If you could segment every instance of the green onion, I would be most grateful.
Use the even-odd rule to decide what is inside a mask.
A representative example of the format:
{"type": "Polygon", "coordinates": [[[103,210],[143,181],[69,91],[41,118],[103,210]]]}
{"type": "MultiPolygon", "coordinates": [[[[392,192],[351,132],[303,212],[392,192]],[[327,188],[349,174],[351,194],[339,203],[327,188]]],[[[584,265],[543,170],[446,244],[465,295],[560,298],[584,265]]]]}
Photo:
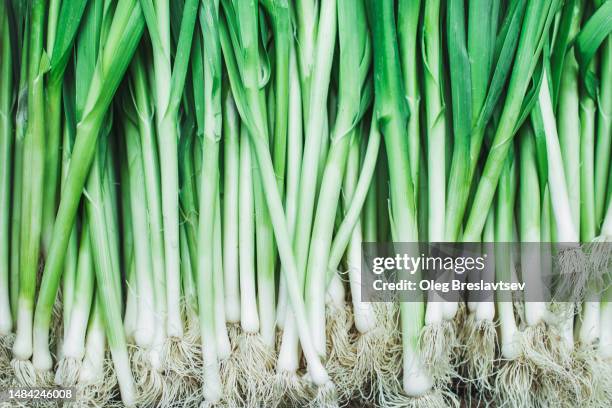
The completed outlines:
{"type": "Polygon", "coordinates": [[[131,208],[130,216],[132,224],[132,231],[145,235],[143,239],[134,239],[134,256],[136,285],[135,289],[138,302],[137,308],[138,312],[134,336],[135,344],[143,349],[148,349],[153,346],[155,333],[155,314],[154,279],[152,273],[152,266],[150,242],[146,239],[150,236],[147,215],[147,206],[145,186],[142,182],[144,178],[144,169],[142,151],[140,144],[140,134],[135,124],[129,119],[124,122],[124,136],[126,143],[126,162],[128,166],[129,185],[130,191],[129,196],[131,208]]]}
{"type": "MultiPolygon", "coordinates": [[[[538,246],[531,248],[532,243],[539,242],[541,238],[541,206],[540,188],[537,170],[535,140],[532,129],[526,126],[519,140],[520,147],[519,158],[519,192],[521,197],[530,197],[530,201],[524,200],[519,200],[519,216],[520,220],[519,233],[521,242],[528,243],[522,247],[521,260],[523,278],[533,290],[525,292],[525,297],[543,299],[545,294],[541,291],[541,275],[537,266],[542,265],[538,246]],[[537,265],[534,269],[533,265],[537,265]]],[[[526,301],[524,305],[525,309],[525,319],[528,326],[535,326],[543,320],[546,311],[544,302],[536,302],[526,301]]]]}
{"type": "MultiPolygon", "coordinates": [[[[397,57],[398,51],[394,40],[395,34],[394,14],[391,2],[369,1],[368,5],[373,28],[374,66],[376,95],[373,120],[378,122],[380,130],[384,137],[388,157],[390,182],[390,212],[392,220],[391,228],[393,240],[399,242],[418,242],[418,236],[416,206],[413,184],[410,178],[410,168],[407,143],[403,135],[408,116],[407,107],[403,98],[403,91],[397,57]]],[[[417,397],[427,394],[431,389],[433,382],[422,361],[418,345],[420,336],[424,323],[424,304],[418,302],[400,303],[401,324],[403,351],[403,390],[408,396],[417,397]]]]}
{"type": "Polygon", "coordinates": [[[143,172],[140,182],[144,182],[144,189],[145,197],[140,198],[145,205],[146,219],[148,228],[143,231],[148,231],[149,247],[152,278],[155,303],[155,333],[154,344],[151,351],[151,363],[156,369],[160,369],[162,349],[166,336],[166,328],[164,322],[166,310],[165,262],[163,233],[158,150],[151,108],[151,95],[149,94],[151,78],[147,74],[143,65],[143,58],[137,52],[131,67],[132,90],[136,117],[140,139],[138,144],[142,153],[134,152],[142,158],[143,172]]]}
{"type": "Polygon", "coordinates": [[[99,293],[104,299],[101,312],[105,326],[106,335],[112,356],[123,403],[127,406],[134,406],[136,402],[136,391],[130,367],[125,334],[122,323],[122,299],[117,241],[112,219],[113,195],[109,188],[111,159],[108,152],[109,146],[105,143],[100,143],[89,176],[87,186],[87,199],[86,206],[88,219],[90,223],[90,236],[92,248],[93,261],[99,293]]]}
{"type": "MultiPolygon", "coordinates": [[[[140,7],[132,0],[120,0],[117,5],[107,36],[107,45],[99,57],[96,69],[90,85],[84,110],[78,124],[73,152],[60,203],[38,297],[35,318],[34,343],[39,354],[37,365],[43,369],[51,369],[52,363],[48,348],[48,338],[51,313],[58,286],[66,250],[89,168],[94,158],[97,138],[104,119],[105,113],[132,56],[144,27],[140,7]]],[[[26,356],[23,352],[17,355],[26,356]]]]}
{"type": "Polygon", "coordinates": [[[359,136],[354,127],[358,124],[360,114],[368,103],[368,92],[362,92],[370,64],[370,45],[367,34],[365,8],[362,2],[348,4],[342,0],[338,1],[338,29],[340,49],[340,86],[338,92],[338,112],[331,135],[331,145],[324,168],[313,227],[306,274],[307,278],[305,290],[310,323],[318,353],[323,357],[326,353],[325,296],[327,284],[327,268],[331,247],[334,223],[351,140],[359,136]]]}
{"type": "MultiPolygon", "coordinates": [[[[289,72],[290,90],[289,96],[287,156],[287,161],[292,164],[287,167],[285,205],[288,220],[287,222],[290,235],[293,236],[297,218],[297,211],[299,196],[299,182],[301,167],[303,144],[302,98],[299,78],[297,57],[295,48],[293,45],[290,50],[289,72]]],[[[277,310],[277,324],[280,329],[284,328],[287,306],[287,291],[286,284],[284,279],[280,279],[277,310]]],[[[284,267],[281,262],[281,274],[283,274],[282,269],[284,267]]]]}
{"type": "Polygon", "coordinates": [[[174,65],[171,61],[172,52],[170,41],[170,1],[162,1],[142,0],[141,4],[153,46],[153,63],[155,71],[155,99],[157,132],[160,154],[161,188],[165,258],[167,315],[167,335],[171,338],[183,339],[183,325],[180,310],[180,272],[179,223],[178,142],[179,137],[177,123],[180,100],[184,87],[198,6],[198,0],[188,0],[184,7],[180,27],[180,32],[174,65]]]}
{"type": "MultiPolygon", "coordinates": [[[[28,98],[27,123],[23,145],[23,181],[21,207],[19,298],[16,337],[13,347],[13,353],[16,360],[23,363],[29,360],[33,353],[32,324],[34,307],[41,232],[42,226],[43,187],[45,143],[44,126],[44,92],[42,74],[43,46],[45,1],[37,1],[32,3],[29,11],[30,29],[29,35],[27,79],[28,98]]],[[[53,364],[50,353],[46,353],[33,363],[41,371],[51,370],[53,364]]]]}
{"type": "Polygon", "coordinates": [[[219,371],[218,347],[215,334],[220,322],[216,322],[215,309],[215,263],[219,264],[220,260],[215,260],[215,213],[221,213],[218,201],[219,177],[219,144],[221,137],[221,53],[218,34],[219,7],[217,2],[208,2],[203,4],[201,26],[203,39],[204,69],[204,105],[205,113],[202,136],[202,169],[199,199],[198,251],[196,283],[197,281],[204,371],[204,398],[211,403],[217,403],[222,397],[222,388],[219,371]]]}
{"type": "Polygon", "coordinates": [[[0,214],[0,337],[4,337],[11,333],[13,326],[9,296],[9,275],[10,259],[9,255],[10,245],[10,231],[9,226],[10,222],[12,166],[13,132],[13,123],[12,119],[13,111],[13,56],[14,50],[12,49],[8,18],[5,12],[0,17],[0,27],[2,34],[0,71],[0,206],[2,210],[0,214]]]}
{"type": "MultiPolygon", "coordinates": [[[[23,149],[23,143],[27,121],[27,75],[28,41],[22,40],[21,63],[18,90],[17,107],[15,117],[15,131],[14,154],[13,172],[14,186],[12,194],[11,223],[11,246],[10,250],[12,254],[16,254],[20,253],[21,208],[22,197],[23,149]]],[[[19,294],[20,256],[11,256],[10,275],[11,284],[10,291],[11,308],[14,322],[17,320],[17,309],[19,294]]],[[[22,22],[26,24],[21,28],[23,32],[19,32],[18,40],[22,35],[24,39],[29,38],[29,23],[25,16],[25,10],[20,10],[23,15],[19,14],[16,18],[18,23],[22,22]]]]}
{"type": "Polygon", "coordinates": [[[351,142],[345,177],[345,197],[347,210],[344,219],[339,227],[330,251],[328,267],[328,276],[336,269],[343,252],[347,250],[347,262],[352,298],[355,327],[360,333],[364,334],[374,329],[377,322],[373,305],[368,302],[362,301],[361,256],[361,245],[363,238],[361,223],[359,215],[366,199],[368,190],[374,171],[374,165],[379,152],[380,140],[380,134],[376,127],[376,122],[372,121],[371,127],[366,151],[360,175],[358,175],[358,145],[355,139],[351,142]],[[343,238],[348,234],[349,238],[343,238]]]}
{"type": "Polygon", "coordinates": [[[318,385],[328,384],[328,376],[316,353],[312,341],[300,287],[300,273],[291,246],[291,242],[271,159],[267,147],[269,138],[264,114],[259,97],[258,82],[258,44],[254,41],[257,37],[256,9],[253,3],[250,1],[231,4],[224,8],[228,22],[221,20],[220,31],[221,44],[231,86],[240,116],[249,130],[249,136],[254,154],[258,163],[267,204],[281,260],[285,267],[285,279],[293,313],[295,318],[300,340],[308,365],[309,373],[313,382],[318,385]],[[239,54],[231,48],[228,24],[232,29],[232,38],[244,47],[239,54]],[[244,72],[238,71],[236,58],[240,58],[240,66],[244,72]],[[240,25],[240,33],[236,32],[238,21],[240,25]]]}

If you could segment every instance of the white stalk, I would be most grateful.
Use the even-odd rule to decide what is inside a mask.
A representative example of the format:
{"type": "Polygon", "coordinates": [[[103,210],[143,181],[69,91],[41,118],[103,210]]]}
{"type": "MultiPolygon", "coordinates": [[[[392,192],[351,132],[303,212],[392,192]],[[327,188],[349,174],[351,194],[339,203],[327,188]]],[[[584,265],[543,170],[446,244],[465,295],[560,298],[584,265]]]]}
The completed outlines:
{"type": "MultiPolygon", "coordinates": [[[[277,362],[277,371],[284,373],[289,373],[295,375],[299,367],[300,352],[299,349],[299,340],[297,330],[295,327],[295,321],[292,317],[287,319],[286,319],[284,325],[282,339],[277,362]]],[[[292,314],[290,309],[288,309],[286,315],[287,317],[292,314]]]]}
{"type": "MultiPolygon", "coordinates": [[[[502,242],[509,243],[514,242],[514,211],[516,190],[515,169],[515,162],[508,157],[505,164],[499,181],[497,197],[495,220],[495,242],[502,242]]],[[[511,293],[498,291],[495,295],[497,309],[500,325],[500,345],[502,357],[511,360],[518,358],[521,353],[518,328],[515,320],[513,299],[511,293]]],[[[514,250],[497,246],[495,253],[495,281],[512,281],[516,275],[514,250]]]]}
{"type": "Polygon", "coordinates": [[[435,324],[439,324],[443,322],[444,318],[444,308],[443,301],[439,295],[435,292],[431,291],[428,294],[427,305],[426,303],[425,324],[428,325],[435,324]]]}
{"type": "Polygon", "coordinates": [[[155,326],[154,300],[152,294],[152,289],[150,282],[141,284],[139,289],[138,304],[138,311],[136,325],[134,335],[134,339],[137,345],[142,348],[147,349],[152,346],[155,333],[155,326]]]}
{"type": "Polygon", "coordinates": [[[147,204],[145,186],[143,182],[144,176],[144,170],[138,130],[129,120],[125,122],[125,135],[126,141],[130,192],[131,220],[134,233],[143,235],[142,239],[134,238],[134,251],[135,275],[138,297],[138,311],[134,338],[138,346],[147,349],[152,346],[155,330],[155,306],[152,270],[149,224],[147,218],[147,204]]]}
{"type": "Polygon", "coordinates": [[[305,287],[307,311],[314,344],[319,355],[324,358],[326,354],[326,331],[325,296],[329,289],[327,285],[327,267],[333,232],[333,218],[335,217],[337,204],[325,205],[329,202],[338,203],[346,164],[346,157],[350,143],[350,138],[356,138],[355,129],[348,134],[334,137],[329,153],[328,159],[324,161],[324,168],[313,225],[306,272],[307,281],[305,287]]]}
{"type": "Polygon", "coordinates": [[[239,232],[240,289],[241,297],[241,328],[248,333],[259,333],[259,317],[257,311],[255,272],[255,265],[254,212],[253,183],[252,173],[251,150],[246,127],[241,128],[240,155],[239,232]]]}
{"type": "Polygon", "coordinates": [[[268,346],[274,348],[276,339],[274,325],[275,327],[275,319],[276,311],[273,303],[260,301],[260,299],[274,299],[276,295],[275,290],[273,285],[259,285],[258,295],[258,310],[261,321],[261,334],[263,342],[268,346]]]}
{"type": "Polygon", "coordinates": [[[572,220],[572,212],[570,207],[568,191],[565,179],[564,169],[562,165],[563,161],[561,154],[555,118],[552,108],[551,100],[546,72],[544,72],[538,98],[545,130],[548,170],[548,179],[550,190],[551,201],[557,229],[557,241],[570,243],[579,241],[578,231],[572,220]]]}
{"type": "MultiPolygon", "coordinates": [[[[503,298],[496,302],[500,324],[499,328],[500,332],[500,347],[502,356],[506,359],[510,360],[518,358],[521,354],[520,342],[518,337],[519,333],[514,314],[514,306],[510,296],[504,296],[502,293],[503,298]]],[[[513,255],[507,256],[498,256],[495,258],[501,258],[503,263],[506,260],[506,264],[498,263],[495,268],[510,268],[510,273],[501,276],[512,276],[515,270],[513,255]]]]}
{"type": "Polygon", "coordinates": [[[136,406],[136,391],[134,386],[128,353],[126,347],[111,347],[110,350],[111,351],[115,373],[119,387],[123,404],[127,407],[136,406]]]}
{"type": "Polygon", "coordinates": [[[598,350],[601,357],[608,361],[612,359],[612,302],[604,301],[601,306],[600,313],[601,328],[599,341],[599,346],[598,350]]]}
{"type": "Polygon", "coordinates": [[[533,231],[534,235],[526,238],[529,240],[526,247],[521,253],[521,276],[527,287],[532,288],[524,294],[526,297],[524,305],[525,311],[525,319],[528,326],[535,326],[544,320],[547,312],[547,307],[545,302],[541,301],[532,301],[532,299],[544,299],[543,285],[542,262],[540,254],[540,248],[534,239],[539,239],[540,233],[539,228],[537,231],[533,231]]]}
{"type": "Polygon", "coordinates": [[[12,322],[12,318],[10,306],[8,293],[9,285],[3,285],[0,289],[0,337],[5,336],[10,334],[13,326],[12,322]]]}
{"type": "MultiPolygon", "coordinates": [[[[27,299],[20,298],[18,302],[16,337],[13,346],[13,355],[15,359],[24,361],[29,360],[32,355],[32,330],[33,308],[32,302],[27,299]]],[[[50,347],[46,343],[41,345],[41,351],[50,347]]],[[[44,336],[45,341],[47,336],[44,336]]]]}
{"type": "Polygon", "coordinates": [[[257,293],[256,298],[259,323],[259,334],[264,343],[272,349],[275,345],[276,305],[275,260],[276,251],[274,245],[274,238],[273,231],[263,189],[260,172],[254,157],[252,163],[256,166],[252,166],[255,219],[255,225],[256,277],[257,293]]]}
{"type": "Polygon", "coordinates": [[[157,19],[156,26],[159,32],[159,47],[154,47],[153,58],[155,73],[156,111],[161,171],[162,209],[164,240],[166,294],[167,310],[167,333],[169,337],[182,338],[183,334],[183,325],[180,309],[180,268],[178,194],[178,159],[177,144],[178,140],[177,113],[170,103],[172,77],[169,0],[155,0],[154,5],[157,19]]]}
{"type": "Polygon", "coordinates": [[[239,195],[239,131],[239,118],[231,95],[228,91],[223,110],[224,118],[223,134],[224,144],[224,189],[223,212],[223,268],[225,303],[225,320],[230,323],[236,323],[240,321],[239,259],[238,248],[238,217],[239,195]]]}
{"type": "MultiPolygon", "coordinates": [[[[162,217],[159,166],[160,161],[152,115],[151,102],[147,90],[156,86],[152,81],[154,74],[146,75],[146,69],[140,65],[141,59],[137,57],[133,62],[132,78],[134,85],[134,95],[140,139],[146,198],[148,227],[150,242],[151,271],[155,302],[154,315],[154,353],[159,354],[166,340],[166,319],[167,311],[164,241],[164,231],[162,217]]],[[[156,359],[152,356],[152,361],[156,359]]]]}
{"type": "Polygon", "coordinates": [[[362,239],[361,222],[358,221],[352,233],[347,252],[347,260],[351,294],[352,299],[355,327],[361,334],[365,334],[372,330],[376,327],[376,315],[371,303],[363,300],[361,291],[362,287],[361,274],[361,245],[362,239]]]}
{"type": "MultiPolygon", "coordinates": [[[[588,301],[583,303],[582,317],[579,323],[578,336],[579,341],[584,345],[592,345],[600,336],[601,327],[600,322],[601,314],[600,301],[588,301]]],[[[586,296],[595,296],[591,294],[586,296]]]]}
{"type": "MultiPolygon", "coordinates": [[[[485,268],[482,273],[482,279],[489,282],[495,282],[495,247],[494,243],[495,239],[494,230],[494,212],[491,208],[487,217],[483,234],[484,252],[488,257],[485,268]]],[[[492,322],[495,316],[495,312],[494,293],[490,293],[491,299],[477,302],[474,310],[476,319],[477,322],[488,321],[492,322]]]]}
{"type": "Polygon", "coordinates": [[[80,361],[83,358],[85,350],[85,340],[92,303],[94,287],[94,275],[88,228],[84,227],[83,229],[77,264],[77,274],[75,298],[64,340],[63,347],[63,356],[67,358],[73,358],[80,361]]]}
{"type": "Polygon", "coordinates": [[[403,390],[408,396],[415,397],[419,397],[428,394],[433,386],[433,380],[424,365],[420,354],[418,335],[410,336],[409,333],[420,333],[422,329],[420,321],[414,319],[412,309],[416,308],[418,314],[422,305],[415,303],[401,303],[401,321],[403,337],[403,390]],[[416,325],[416,327],[408,330],[409,325],[416,325]]]}
{"type": "Polygon", "coordinates": [[[494,302],[487,301],[477,303],[477,306],[475,310],[476,316],[475,314],[477,322],[486,321],[492,321],[495,316],[495,306],[494,302]]]}
{"type": "Polygon", "coordinates": [[[85,350],[85,338],[89,314],[89,309],[75,309],[71,314],[71,319],[68,331],[64,339],[63,348],[63,358],[72,358],[80,361],[83,358],[85,350]]]}
{"type": "Polygon", "coordinates": [[[158,371],[162,369],[164,348],[165,343],[167,339],[166,336],[165,324],[165,318],[157,313],[154,316],[155,319],[154,324],[154,334],[153,343],[148,354],[149,362],[152,368],[158,371]]]}
{"type": "Polygon", "coordinates": [[[449,320],[453,320],[456,315],[459,307],[459,303],[456,301],[445,301],[442,303],[443,313],[444,319],[449,320]]]}
{"type": "Polygon", "coordinates": [[[99,307],[95,305],[94,299],[94,308],[88,330],[85,349],[85,354],[79,374],[79,383],[86,385],[98,383],[104,380],[104,371],[105,349],[106,340],[101,316],[100,315],[99,307]]]}
{"type": "Polygon", "coordinates": [[[229,357],[231,353],[231,346],[227,331],[226,320],[226,314],[224,296],[224,274],[222,254],[221,223],[221,205],[218,193],[215,205],[215,213],[214,234],[215,238],[214,249],[214,282],[215,304],[215,323],[216,331],[218,359],[223,360],[229,357]]]}
{"type": "MultiPolygon", "coordinates": [[[[327,288],[326,297],[326,302],[332,305],[337,308],[344,308],[346,292],[344,285],[338,274],[334,274],[327,288]]],[[[325,339],[325,336],[322,337],[325,339]]]]}
{"type": "Polygon", "coordinates": [[[517,359],[520,355],[520,345],[517,338],[518,334],[518,330],[514,316],[514,311],[512,302],[507,301],[505,302],[498,302],[497,308],[500,321],[500,327],[501,349],[502,356],[506,359],[517,359]]]}
{"type": "Polygon", "coordinates": [[[574,316],[575,308],[574,304],[567,304],[567,308],[566,308],[560,313],[563,313],[562,320],[559,324],[560,334],[568,350],[573,350],[574,346],[574,316]]]}

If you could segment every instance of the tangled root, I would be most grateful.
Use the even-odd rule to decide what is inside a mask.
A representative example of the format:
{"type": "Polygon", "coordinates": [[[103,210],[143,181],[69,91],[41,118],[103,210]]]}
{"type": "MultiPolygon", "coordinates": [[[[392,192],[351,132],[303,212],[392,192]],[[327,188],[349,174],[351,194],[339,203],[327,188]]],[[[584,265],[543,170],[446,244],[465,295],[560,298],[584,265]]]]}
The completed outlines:
{"type": "Polygon", "coordinates": [[[578,395],[582,380],[577,374],[576,370],[572,369],[572,353],[567,349],[561,336],[556,333],[554,329],[541,323],[535,326],[527,327],[522,334],[522,352],[525,357],[535,369],[537,374],[536,383],[537,391],[535,396],[549,403],[555,402],[558,406],[564,401],[571,399],[568,395],[578,395]]]}
{"type": "Polygon", "coordinates": [[[192,371],[194,367],[198,367],[201,353],[200,347],[200,343],[195,341],[193,336],[185,336],[180,338],[176,337],[169,337],[164,344],[162,355],[163,366],[165,370],[181,374],[192,371]]]}
{"type": "Polygon", "coordinates": [[[589,259],[589,263],[591,268],[589,272],[595,274],[594,278],[601,278],[603,273],[609,270],[610,264],[612,260],[612,242],[610,242],[610,238],[605,236],[595,238],[591,243],[586,244],[585,251],[589,259]]]}
{"type": "Polygon", "coordinates": [[[608,361],[603,360],[597,351],[596,347],[591,345],[579,345],[574,352],[574,366],[572,370],[579,381],[580,391],[575,397],[574,401],[582,402],[586,401],[585,406],[594,407],[607,407],[612,406],[612,364],[608,361]]]}
{"type": "Polygon", "coordinates": [[[15,334],[10,334],[8,335],[0,336],[0,363],[4,363],[7,365],[9,365],[12,353],[11,351],[15,338],[15,334]]]}
{"type": "Polygon", "coordinates": [[[392,336],[389,345],[390,352],[385,355],[387,363],[383,367],[383,369],[377,369],[374,378],[371,393],[375,394],[375,402],[377,406],[388,407],[458,407],[459,403],[457,395],[450,390],[447,384],[443,384],[439,382],[425,395],[418,397],[412,397],[405,394],[403,390],[402,380],[403,376],[402,355],[403,350],[400,336],[392,336]]]}
{"type": "Polygon", "coordinates": [[[346,302],[343,307],[339,307],[329,301],[326,307],[326,332],[327,350],[328,358],[326,362],[326,368],[333,382],[338,387],[339,397],[341,401],[348,401],[356,385],[355,378],[352,377],[353,368],[357,359],[356,350],[352,341],[350,332],[353,324],[350,306],[346,302]]]}
{"type": "Polygon", "coordinates": [[[532,386],[534,383],[535,373],[534,369],[525,358],[521,357],[516,359],[502,361],[496,373],[492,391],[493,398],[497,407],[529,407],[534,406],[531,394],[532,386]]]}
{"type": "Polygon", "coordinates": [[[220,368],[224,399],[229,406],[244,406],[244,400],[240,393],[240,387],[239,380],[241,369],[239,360],[236,357],[236,353],[232,352],[229,358],[221,361],[220,368]]]}
{"type": "Polygon", "coordinates": [[[583,299],[587,288],[594,275],[593,271],[582,248],[578,247],[562,248],[557,260],[560,273],[559,274],[554,297],[557,300],[566,301],[583,299]]]}
{"type": "Polygon", "coordinates": [[[150,351],[136,346],[129,348],[130,356],[130,361],[134,380],[137,391],[137,396],[138,402],[144,406],[150,406],[161,397],[164,387],[164,379],[161,372],[152,367],[150,360],[150,351]]]}
{"type": "Polygon", "coordinates": [[[458,338],[455,331],[455,326],[453,322],[448,320],[443,321],[435,324],[429,324],[424,327],[420,339],[420,350],[427,369],[437,383],[448,383],[456,374],[456,362],[454,358],[458,345],[458,338]]]}
{"type": "Polygon", "coordinates": [[[55,374],[54,383],[66,387],[72,387],[76,385],[78,381],[79,373],[82,362],[78,359],[66,357],[63,357],[58,363],[55,374]]]}
{"type": "Polygon", "coordinates": [[[269,406],[274,403],[276,398],[273,385],[274,367],[275,358],[273,348],[265,344],[259,334],[243,333],[239,337],[236,346],[235,355],[237,367],[239,367],[238,384],[248,406],[258,406],[255,404],[260,404],[263,406],[269,406]]]}
{"type": "MultiPolygon", "coordinates": [[[[166,402],[184,398],[189,398],[195,393],[199,386],[197,378],[199,377],[202,365],[200,342],[196,340],[196,336],[185,336],[180,338],[174,337],[167,338],[162,351],[162,366],[165,374],[162,380],[162,402],[166,402]]],[[[153,374],[156,377],[159,373],[153,374]]]]}
{"type": "Polygon", "coordinates": [[[389,337],[383,326],[376,328],[364,334],[359,335],[354,343],[356,359],[350,377],[350,381],[354,384],[353,394],[357,394],[360,399],[370,402],[374,402],[374,393],[371,385],[375,380],[376,373],[381,372],[384,368],[386,357],[386,346],[389,337]]]}
{"type": "MultiPolygon", "coordinates": [[[[147,377],[141,378],[152,387],[150,394],[159,396],[159,407],[185,406],[195,406],[202,399],[200,395],[201,387],[200,378],[203,366],[201,352],[198,346],[199,339],[186,335],[183,340],[174,339],[167,342],[164,349],[163,366],[165,370],[148,365],[144,372],[147,377]],[[175,360],[168,360],[174,356],[175,360]]],[[[139,392],[144,395],[144,389],[139,392]]],[[[143,383],[137,379],[137,383],[143,383]]]]}
{"type": "Polygon", "coordinates": [[[481,320],[477,320],[473,314],[469,314],[462,329],[461,334],[462,342],[463,346],[460,353],[461,359],[461,372],[466,388],[466,397],[469,401],[475,398],[477,403],[482,403],[490,393],[492,389],[492,385],[491,381],[494,375],[496,358],[495,353],[497,345],[497,335],[495,323],[489,319],[481,320]]]}
{"type": "Polygon", "coordinates": [[[40,387],[46,387],[44,388],[52,387],[54,384],[54,374],[52,370],[39,370],[35,369],[35,371],[37,379],[37,386],[40,387]]]}
{"type": "Polygon", "coordinates": [[[274,384],[274,394],[277,396],[281,406],[285,406],[298,407],[307,405],[312,396],[312,390],[305,378],[294,372],[280,371],[276,371],[273,382],[274,384]]]}
{"type": "Polygon", "coordinates": [[[532,376],[533,382],[530,402],[536,406],[567,406],[563,404],[572,399],[571,395],[577,395],[579,381],[571,367],[571,360],[567,356],[571,355],[570,351],[563,352],[565,343],[552,327],[548,327],[543,323],[525,328],[520,337],[522,358],[534,374],[532,376]]]}
{"type": "Polygon", "coordinates": [[[377,382],[387,382],[392,386],[401,375],[403,367],[403,346],[399,320],[399,306],[395,303],[386,303],[387,307],[383,313],[384,319],[382,322],[384,328],[387,332],[385,352],[382,356],[382,360],[377,369],[377,382]]]}
{"type": "Polygon", "coordinates": [[[10,335],[0,336],[0,386],[2,386],[9,381],[11,376],[11,372],[12,346],[15,338],[15,334],[8,334],[10,335]]]}
{"type": "Polygon", "coordinates": [[[315,393],[313,397],[310,401],[308,406],[312,408],[339,408],[339,401],[337,389],[334,383],[330,380],[326,384],[317,387],[315,393]]]}
{"type": "Polygon", "coordinates": [[[26,387],[37,387],[37,380],[36,371],[31,361],[27,360],[13,359],[10,364],[13,370],[16,382],[18,385],[26,387]]]}
{"type": "Polygon", "coordinates": [[[458,408],[460,404],[456,395],[445,388],[434,388],[425,395],[418,397],[411,397],[406,395],[403,391],[399,376],[391,387],[387,384],[378,383],[378,406],[389,408],[447,408],[451,407],[458,408]]]}
{"type": "Polygon", "coordinates": [[[108,353],[104,361],[104,369],[101,375],[96,379],[83,384],[83,382],[77,383],[76,390],[77,398],[74,406],[80,408],[90,407],[101,408],[111,408],[123,406],[119,397],[119,391],[112,361],[108,353]]]}
{"type": "Polygon", "coordinates": [[[395,377],[401,373],[401,341],[393,314],[393,309],[388,303],[372,303],[376,320],[376,324],[373,329],[365,333],[356,333],[351,337],[352,345],[351,355],[354,357],[354,361],[350,362],[350,371],[346,382],[352,384],[351,397],[356,398],[362,403],[374,403],[376,394],[374,384],[379,377],[395,377]]]}
{"type": "Polygon", "coordinates": [[[199,402],[203,399],[201,392],[202,387],[199,376],[189,375],[180,375],[175,372],[170,372],[161,378],[162,382],[161,397],[158,407],[174,407],[197,406],[199,402]]]}
{"type": "Polygon", "coordinates": [[[229,357],[220,362],[220,372],[223,389],[224,398],[226,403],[231,406],[244,406],[244,401],[240,393],[239,378],[242,367],[240,365],[237,349],[240,338],[241,330],[239,324],[228,324],[227,329],[231,350],[229,357]]]}

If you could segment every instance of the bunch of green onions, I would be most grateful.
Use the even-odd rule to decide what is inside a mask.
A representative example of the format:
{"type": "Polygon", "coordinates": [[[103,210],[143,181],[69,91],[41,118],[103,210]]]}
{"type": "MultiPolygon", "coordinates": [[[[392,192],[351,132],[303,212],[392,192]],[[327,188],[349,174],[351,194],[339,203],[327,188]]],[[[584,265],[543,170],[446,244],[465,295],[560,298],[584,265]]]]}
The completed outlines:
{"type": "Polygon", "coordinates": [[[609,286],[612,233],[612,1],[598,0],[85,0],[0,0],[0,387],[73,387],[82,406],[316,406],[442,407],[478,403],[506,406],[608,406],[612,401],[612,291],[609,286]],[[433,243],[471,243],[491,252],[494,259],[482,279],[535,281],[540,271],[556,266],[554,297],[531,291],[523,298],[497,294],[487,299],[446,300],[434,292],[410,302],[372,302],[362,280],[363,243],[433,243]],[[499,250],[514,242],[521,250],[499,250]]]}

